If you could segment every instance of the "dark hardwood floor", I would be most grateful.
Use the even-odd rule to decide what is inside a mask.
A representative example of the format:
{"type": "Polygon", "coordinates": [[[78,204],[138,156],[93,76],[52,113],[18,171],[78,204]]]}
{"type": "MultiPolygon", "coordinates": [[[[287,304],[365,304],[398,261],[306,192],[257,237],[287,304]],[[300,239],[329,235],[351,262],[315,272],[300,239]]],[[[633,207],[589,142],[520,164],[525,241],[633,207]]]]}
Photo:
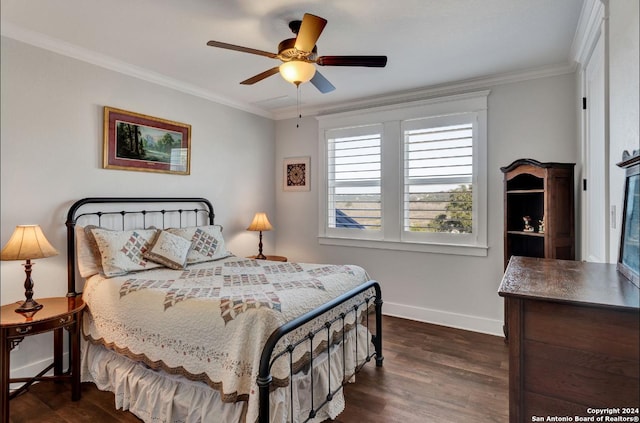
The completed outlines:
{"type": "MultiPolygon", "coordinates": [[[[366,422],[371,423],[423,423],[427,422],[450,423],[470,422],[477,423],[508,422],[508,349],[503,338],[386,316],[383,320],[383,344],[384,366],[377,369],[372,361],[356,376],[356,383],[345,387],[346,409],[334,422],[340,423],[366,422]]],[[[132,413],[114,410],[114,394],[99,391],[92,383],[82,384],[82,400],[71,402],[70,386],[66,384],[41,383],[31,387],[30,391],[10,401],[10,423],[29,422],[89,422],[93,423],[112,422],[141,422],[132,413]]]]}

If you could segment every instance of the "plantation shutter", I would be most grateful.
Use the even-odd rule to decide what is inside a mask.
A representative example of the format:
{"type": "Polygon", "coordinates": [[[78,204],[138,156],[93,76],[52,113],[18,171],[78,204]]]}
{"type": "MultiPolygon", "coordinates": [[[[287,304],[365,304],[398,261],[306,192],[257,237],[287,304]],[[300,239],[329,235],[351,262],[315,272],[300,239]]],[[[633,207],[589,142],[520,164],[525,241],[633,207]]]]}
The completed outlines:
{"type": "Polygon", "coordinates": [[[361,231],[380,231],[382,223],[381,180],[381,153],[382,129],[380,125],[375,125],[368,127],[352,128],[330,131],[327,142],[327,160],[328,216],[327,227],[331,229],[343,229],[361,231]]]}
{"type": "Polygon", "coordinates": [[[473,196],[472,192],[473,164],[473,123],[467,115],[453,117],[425,119],[404,122],[404,174],[403,231],[410,232],[469,234],[473,233],[473,196]]]}

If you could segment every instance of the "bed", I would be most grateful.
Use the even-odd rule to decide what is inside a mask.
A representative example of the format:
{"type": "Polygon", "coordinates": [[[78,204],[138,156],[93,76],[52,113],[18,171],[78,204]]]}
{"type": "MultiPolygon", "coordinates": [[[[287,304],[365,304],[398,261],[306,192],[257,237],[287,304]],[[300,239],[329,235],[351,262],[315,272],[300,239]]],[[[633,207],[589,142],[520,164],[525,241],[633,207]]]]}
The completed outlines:
{"type": "Polygon", "coordinates": [[[336,417],[344,408],[343,388],[363,365],[375,358],[376,366],[382,366],[381,289],[360,266],[273,262],[237,257],[226,249],[222,228],[214,223],[214,206],[205,198],[95,198],[80,199],[71,206],[67,216],[68,296],[82,295],[87,305],[82,328],[82,380],[115,393],[117,408],[128,409],[146,422],[319,422],[336,417]]]}

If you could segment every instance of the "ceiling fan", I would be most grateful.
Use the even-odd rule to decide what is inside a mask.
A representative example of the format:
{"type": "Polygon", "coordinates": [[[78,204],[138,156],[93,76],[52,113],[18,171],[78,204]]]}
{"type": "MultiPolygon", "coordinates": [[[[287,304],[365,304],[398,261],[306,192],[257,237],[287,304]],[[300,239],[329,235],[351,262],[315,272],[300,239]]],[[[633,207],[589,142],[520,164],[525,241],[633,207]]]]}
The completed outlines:
{"type": "Polygon", "coordinates": [[[207,45],[215,47],[244,52],[281,60],[283,63],[243,81],[239,84],[251,85],[279,72],[285,80],[293,83],[297,86],[302,83],[309,81],[323,94],[332,91],[336,88],[315,68],[314,64],[321,66],[348,66],[371,67],[386,67],[387,56],[317,56],[317,50],[316,43],[328,20],[311,14],[305,13],[302,21],[297,20],[289,22],[289,27],[297,38],[286,39],[279,43],[278,54],[216,41],[209,41],[207,45]]]}

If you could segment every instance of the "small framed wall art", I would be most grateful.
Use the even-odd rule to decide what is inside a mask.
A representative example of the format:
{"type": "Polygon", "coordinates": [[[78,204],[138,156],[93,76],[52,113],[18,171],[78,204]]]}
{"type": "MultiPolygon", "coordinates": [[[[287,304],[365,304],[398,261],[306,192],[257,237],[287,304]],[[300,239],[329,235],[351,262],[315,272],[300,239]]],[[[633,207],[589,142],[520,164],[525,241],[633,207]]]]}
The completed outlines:
{"type": "Polygon", "coordinates": [[[285,158],[283,164],[284,164],[283,171],[283,187],[284,191],[310,191],[310,157],[296,157],[294,158],[285,158]]]}
{"type": "Polygon", "coordinates": [[[191,129],[190,125],[105,106],[104,113],[103,168],[108,169],[116,169],[189,175],[191,151],[190,145],[191,129]]]}

